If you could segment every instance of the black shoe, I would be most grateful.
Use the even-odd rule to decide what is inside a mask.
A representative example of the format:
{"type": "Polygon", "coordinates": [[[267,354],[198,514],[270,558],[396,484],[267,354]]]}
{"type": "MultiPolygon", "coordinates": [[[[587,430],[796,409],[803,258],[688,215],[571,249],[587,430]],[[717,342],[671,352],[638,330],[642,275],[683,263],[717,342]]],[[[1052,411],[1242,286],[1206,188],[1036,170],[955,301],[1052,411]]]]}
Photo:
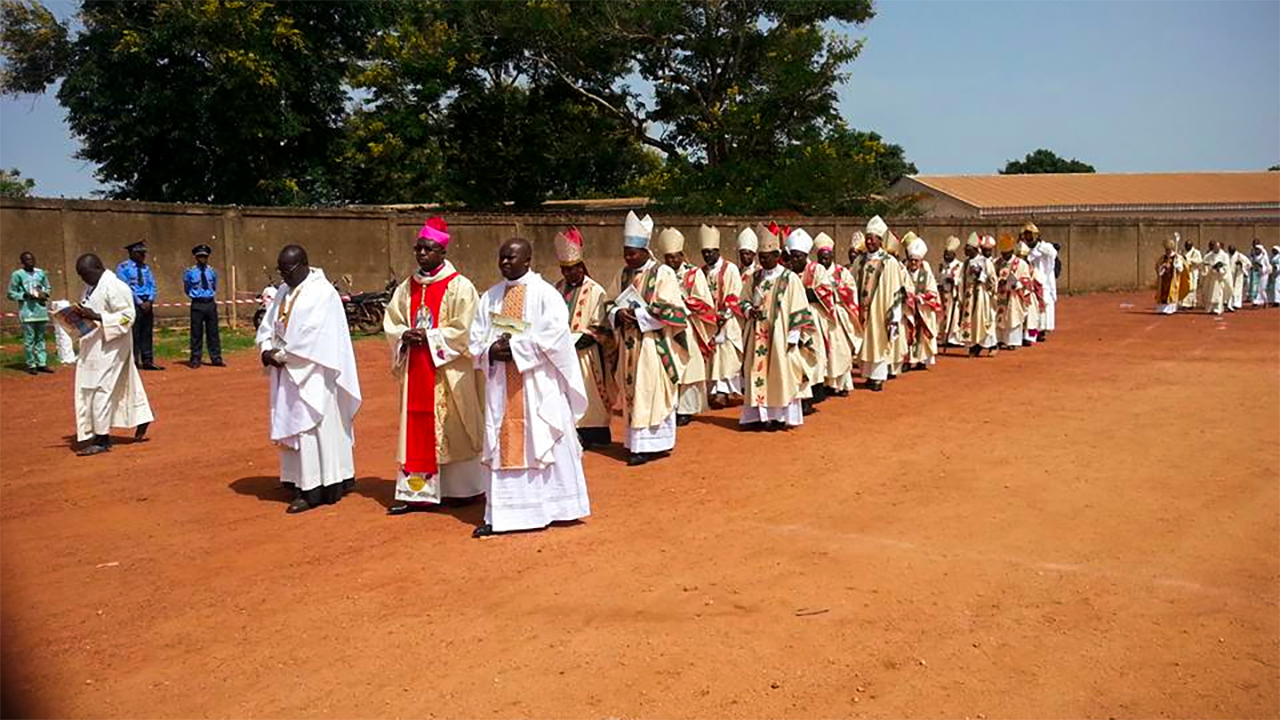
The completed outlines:
{"type": "Polygon", "coordinates": [[[137,426],[135,430],[135,441],[143,441],[149,428],[150,422],[144,423],[137,426]]]}
{"type": "Polygon", "coordinates": [[[496,534],[491,525],[489,524],[484,524],[477,527],[473,532],[472,537],[478,539],[492,536],[496,534]]]}
{"type": "Polygon", "coordinates": [[[802,399],[802,416],[809,416],[816,412],[816,410],[813,406],[813,401],[809,399],[802,399]]]}
{"type": "Polygon", "coordinates": [[[682,427],[686,426],[691,422],[693,415],[682,415],[678,414],[676,421],[676,427],[682,427]]]}
{"type": "Polygon", "coordinates": [[[26,373],[33,376],[37,374],[38,372],[36,368],[27,367],[25,370],[26,373]]]}
{"type": "Polygon", "coordinates": [[[41,373],[49,374],[53,374],[55,372],[46,366],[43,366],[36,368],[36,372],[41,373]]]}
{"type": "Polygon", "coordinates": [[[875,380],[868,380],[866,384],[866,388],[871,391],[876,392],[881,392],[883,389],[883,381],[875,380]]]}
{"type": "Polygon", "coordinates": [[[626,464],[630,467],[642,465],[652,460],[652,456],[648,453],[630,453],[626,464]]]}
{"type": "Polygon", "coordinates": [[[1023,347],[1029,347],[1033,346],[1034,342],[1029,340],[1025,340],[1021,343],[1023,347]]]}
{"type": "Polygon", "coordinates": [[[289,505],[286,510],[286,514],[295,514],[304,512],[313,508],[313,506],[304,498],[300,496],[294,499],[289,505]]]}
{"type": "Polygon", "coordinates": [[[404,515],[416,512],[428,510],[427,506],[416,503],[409,503],[401,502],[389,507],[386,514],[392,516],[404,515]]]}
{"type": "Polygon", "coordinates": [[[211,360],[210,365],[216,367],[226,367],[226,363],[220,358],[216,358],[211,360]]]}
{"type": "Polygon", "coordinates": [[[162,371],[166,369],[164,367],[155,365],[154,362],[147,362],[139,366],[140,370],[155,371],[162,371]]]}
{"type": "Polygon", "coordinates": [[[190,360],[186,365],[192,369],[197,369],[201,367],[201,362],[198,360],[190,360]]]}
{"type": "Polygon", "coordinates": [[[974,345],[969,348],[968,353],[969,357],[978,357],[982,349],[980,345],[974,345]]]}

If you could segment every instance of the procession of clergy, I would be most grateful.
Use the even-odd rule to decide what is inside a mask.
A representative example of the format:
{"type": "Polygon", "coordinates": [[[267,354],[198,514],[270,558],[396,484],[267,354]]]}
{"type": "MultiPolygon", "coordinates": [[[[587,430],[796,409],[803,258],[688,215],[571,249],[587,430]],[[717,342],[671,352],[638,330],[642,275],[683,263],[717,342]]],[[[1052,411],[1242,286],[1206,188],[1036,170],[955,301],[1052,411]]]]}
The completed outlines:
{"type": "Polygon", "coordinates": [[[1200,308],[1216,316],[1242,309],[1247,304],[1255,308],[1280,306],[1280,245],[1273,246],[1269,254],[1259,239],[1254,239],[1250,254],[1246,256],[1233,245],[1223,246],[1222,242],[1212,241],[1203,255],[1189,239],[1178,249],[1179,234],[1175,233],[1173,239],[1165,241],[1164,252],[1156,264],[1157,282],[1156,310],[1162,314],[1172,314],[1178,311],[1200,308]]]}
{"type": "MultiPolygon", "coordinates": [[[[512,237],[498,251],[501,281],[483,294],[446,258],[451,237],[442,218],[429,219],[412,248],[419,269],[395,289],[383,325],[400,394],[395,502],[387,513],[401,515],[485,497],[486,507],[476,538],[581,519],[590,513],[582,460],[582,448],[611,443],[610,417],[622,415],[629,466],[662,459],[675,448],[677,429],[703,410],[739,403],[743,429],[773,431],[796,427],[827,397],[848,395],[857,372],[870,392],[908,371],[928,370],[940,349],[961,347],[973,357],[1044,342],[1054,327],[1056,249],[1029,223],[1020,238],[970,235],[966,243],[949,237],[937,275],[924,260],[928,246],[912,232],[899,239],[878,216],[853,238],[848,267],[835,263],[832,238],[774,225],[742,229],[735,238],[739,265],[722,257],[720,230],[703,225],[698,232],[703,265],[687,262],[684,235],[670,227],[653,237],[653,221],[628,213],[622,239],[624,265],[606,288],[588,275],[581,233],[569,227],[554,240],[562,276],[552,284],[530,269],[532,249],[527,240],[512,237]]],[[[280,251],[277,264],[283,282],[255,337],[268,378],[270,439],[279,449],[281,482],[295,491],[289,514],[336,502],[355,485],[353,420],[362,402],[355,358],[341,298],[320,268],[311,267],[304,248],[291,244],[280,251]]],[[[101,328],[85,336],[76,375],[78,436],[91,447],[108,447],[110,427],[146,427],[153,417],[131,356],[129,333],[134,305],[129,289],[92,254],[79,259],[76,271],[90,288],[80,309],[101,328]]]]}

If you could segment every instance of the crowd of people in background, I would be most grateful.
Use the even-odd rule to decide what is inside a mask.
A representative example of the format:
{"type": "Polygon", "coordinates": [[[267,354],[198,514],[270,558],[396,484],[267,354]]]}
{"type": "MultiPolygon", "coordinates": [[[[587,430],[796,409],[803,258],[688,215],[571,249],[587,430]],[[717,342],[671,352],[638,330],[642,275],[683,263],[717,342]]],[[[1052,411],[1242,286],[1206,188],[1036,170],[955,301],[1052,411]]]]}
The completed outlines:
{"type": "Polygon", "coordinates": [[[1157,282],[1156,310],[1162,314],[1173,314],[1180,309],[1187,310],[1201,308],[1215,316],[1246,308],[1280,307],[1280,245],[1273,245],[1269,254],[1259,239],[1254,238],[1249,255],[1239,252],[1235,245],[1211,241],[1203,254],[1189,239],[1178,249],[1179,234],[1175,233],[1174,238],[1165,241],[1164,252],[1156,264],[1157,282]]]}
{"type": "MultiPolygon", "coordinates": [[[[387,514],[399,516],[485,498],[485,517],[476,537],[581,519],[591,513],[581,458],[583,449],[612,445],[611,420],[620,416],[628,466],[661,460],[675,449],[678,429],[709,410],[736,406],[741,429],[774,433],[800,427],[822,402],[860,388],[873,393],[907,373],[931,370],[941,352],[983,357],[1045,343],[1056,328],[1058,249],[1028,222],[1019,235],[947,237],[937,269],[925,261],[929,245],[912,231],[899,237],[877,216],[851,238],[847,266],[836,262],[834,238],[772,223],[733,229],[737,263],[723,256],[721,229],[703,224],[696,235],[701,262],[690,262],[683,233],[631,212],[621,230],[621,266],[602,284],[588,271],[583,234],[567,227],[553,241],[560,274],[552,284],[531,270],[532,246],[522,238],[510,238],[497,252],[501,281],[482,294],[447,257],[451,238],[446,221],[434,216],[420,230],[411,251],[418,269],[395,288],[382,323],[400,393],[394,499],[387,514]]],[[[267,305],[255,339],[268,382],[270,439],[279,449],[281,482],[294,491],[287,512],[298,513],[339,501],[355,484],[353,421],[363,400],[342,298],[320,268],[311,267],[304,247],[289,245],[276,260],[282,283],[267,305]]],[[[151,345],[155,285],[142,241],[112,272],[93,253],[79,257],[75,270],[87,287],[82,300],[58,320],[80,328],[75,397],[79,454],[94,455],[111,450],[110,428],[129,427],[143,440],[153,417],[138,370],[156,370],[151,345]]],[[[1213,241],[1203,256],[1189,241],[1179,253],[1175,235],[1157,264],[1157,310],[1163,314],[1200,306],[1214,314],[1280,304],[1280,245],[1269,256],[1257,240],[1249,256],[1213,241]]],[[[217,326],[217,278],[207,245],[196,245],[182,284],[191,302],[191,367],[199,367],[205,340],[213,365],[222,365],[217,326]]],[[[43,337],[49,318],[50,280],[28,252],[10,282],[9,297],[19,303],[28,372],[48,372],[43,337]]]]}

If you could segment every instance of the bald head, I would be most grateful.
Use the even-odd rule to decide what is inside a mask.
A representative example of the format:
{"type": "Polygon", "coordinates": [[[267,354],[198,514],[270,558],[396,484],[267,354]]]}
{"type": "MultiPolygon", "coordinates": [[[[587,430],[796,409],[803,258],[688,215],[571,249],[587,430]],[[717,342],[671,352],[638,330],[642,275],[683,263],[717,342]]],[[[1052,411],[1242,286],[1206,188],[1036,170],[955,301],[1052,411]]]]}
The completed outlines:
{"type": "Polygon", "coordinates": [[[522,277],[528,272],[531,261],[532,250],[531,245],[525,238],[513,237],[504,242],[499,251],[498,263],[501,274],[508,280],[516,280],[522,277]]]}
{"type": "Polygon", "coordinates": [[[101,260],[97,255],[89,253],[81,255],[76,262],[76,272],[87,285],[96,286],[102,275],[106,270],[101,260]]]}
{"type": "Polygon", "coordinates": [[[283,247],[278,256],[277,269],[282,279],[291,287],[297,287],[310,273],[308,258],[305,250],[299,245],[292,244],[283,247]]]}

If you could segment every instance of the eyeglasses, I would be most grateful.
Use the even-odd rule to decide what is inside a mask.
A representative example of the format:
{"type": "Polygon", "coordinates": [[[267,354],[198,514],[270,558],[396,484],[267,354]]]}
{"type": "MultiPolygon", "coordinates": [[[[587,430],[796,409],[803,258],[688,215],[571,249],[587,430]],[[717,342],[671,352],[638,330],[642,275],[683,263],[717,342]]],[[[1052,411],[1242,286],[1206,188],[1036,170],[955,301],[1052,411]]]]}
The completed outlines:
{"type": "Polygon", "coordinates": [[[277,267],[277,271],[282,278],[283,278],[291,273],[303,263],[299,261],[287,267],[288,268],[277,267]]]}

